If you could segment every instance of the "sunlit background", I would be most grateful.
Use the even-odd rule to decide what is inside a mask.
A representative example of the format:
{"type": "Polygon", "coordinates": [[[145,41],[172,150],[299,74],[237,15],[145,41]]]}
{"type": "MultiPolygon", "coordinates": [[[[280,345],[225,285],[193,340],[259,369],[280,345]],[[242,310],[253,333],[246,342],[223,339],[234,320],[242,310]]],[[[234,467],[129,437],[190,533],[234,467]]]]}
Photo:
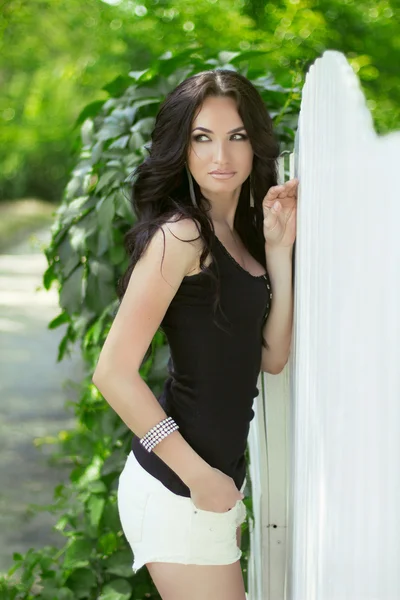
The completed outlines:
{"type": "Polygon", "coordinates": [[[0,55],[1,96],[0,194],[2,199],[28,197],[58,201],[74,160],[73,149],[77,134],[73,124],[85,104],[107,97],[102,87],[117,75],[146,68],[151,60],[168,51],[178,51],[196,44],[205,51],[258,49],[268,51],[267,66],[272,69],[302,69],[328,48],[344,51],[363,83],[376,124],[380,131],[395,129],[400,122],[400,61],[399,2],[364,0],[354,2],[343,0],[284,0],[269,2],[253,0],[154,0],[143,2],[116,0],[66,0],[11,0],[2,3],[0,55]]]}

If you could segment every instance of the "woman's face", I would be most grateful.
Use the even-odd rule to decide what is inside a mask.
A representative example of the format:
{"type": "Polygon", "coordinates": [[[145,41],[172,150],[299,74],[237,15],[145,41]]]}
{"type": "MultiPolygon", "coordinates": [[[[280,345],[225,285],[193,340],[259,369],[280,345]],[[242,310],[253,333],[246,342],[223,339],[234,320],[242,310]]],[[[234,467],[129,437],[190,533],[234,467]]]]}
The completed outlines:
{"type": "Polygon", "coordinates": [[[190,144],[187,162],[190,171],[199,185],[203,195],[210,199],[215,195],[231,196],[236,190],[240,191],[241,186],[251,173],[253,158],[253,151],[241,118],[237,110],[235,99],[228,97],[207,97],[204,101],[198,114],[192,123],[190,144]],[[226,173],[218,175],[212,171],[222,171],[226,173]]]}

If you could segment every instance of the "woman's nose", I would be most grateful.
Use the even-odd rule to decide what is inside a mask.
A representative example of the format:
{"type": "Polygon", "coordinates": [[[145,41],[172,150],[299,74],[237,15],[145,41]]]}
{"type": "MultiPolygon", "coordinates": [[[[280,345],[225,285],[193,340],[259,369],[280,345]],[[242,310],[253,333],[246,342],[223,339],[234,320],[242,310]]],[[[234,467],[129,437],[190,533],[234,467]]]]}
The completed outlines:
{"type": "Polygon", "coordinates": [[[216,142],[215,153],[215,160],[220,163],[228,162],[229,157],[229,153],[227,145],[224,141],[220,141],[222,142],[216,142]]]}

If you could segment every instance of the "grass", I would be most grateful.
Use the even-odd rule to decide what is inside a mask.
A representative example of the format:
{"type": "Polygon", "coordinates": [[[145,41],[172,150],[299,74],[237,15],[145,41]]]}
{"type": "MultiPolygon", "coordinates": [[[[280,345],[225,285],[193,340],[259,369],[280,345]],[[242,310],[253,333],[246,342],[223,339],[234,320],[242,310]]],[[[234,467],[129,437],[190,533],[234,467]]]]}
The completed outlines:
{"type": "Polygon", "coordinates": [[[54,220],[54,214],[57,206],[48,202],[29,198],[25,198],[19,200],[0,202],[0,252],[4,252],[10,246],[21,241],[34,231],[43,227],[50,226],[54,220]]]}

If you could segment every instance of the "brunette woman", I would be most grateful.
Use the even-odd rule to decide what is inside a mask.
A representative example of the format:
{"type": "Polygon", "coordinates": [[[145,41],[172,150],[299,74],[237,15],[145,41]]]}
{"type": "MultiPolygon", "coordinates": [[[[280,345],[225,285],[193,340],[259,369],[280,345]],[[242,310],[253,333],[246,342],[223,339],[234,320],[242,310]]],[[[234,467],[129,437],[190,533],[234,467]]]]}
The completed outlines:
{"type": "Polygon", "coordinates": [[[119,479],[118,502],[121,525],[134,554],[134,573],[145,564],[163,600],[245,600],[245,593],[240,563],[240,527],[246,516],[243,494],[246,481],[245,452],[259,372],[279,373],[287,362],[291,343],[293,303],[292,282],[292,254],[296,228],[297,179],[277,186],[278,145],[273,132],[271,118],[258,91],[249,80],[234,71],[220,69],[199,73],[183,81],[165,98],[156,118],[149,155],[136,171],[132,197],[137,222],[126,237],[131,263],[120,283],[120,307],[103,348],[92,381],[133,433],[132,449],[119,479]],[[170,348],[169,374],[160,397],[156,398],[138,372],[154,335],[160,327],[165,332],[170,348]]]}

